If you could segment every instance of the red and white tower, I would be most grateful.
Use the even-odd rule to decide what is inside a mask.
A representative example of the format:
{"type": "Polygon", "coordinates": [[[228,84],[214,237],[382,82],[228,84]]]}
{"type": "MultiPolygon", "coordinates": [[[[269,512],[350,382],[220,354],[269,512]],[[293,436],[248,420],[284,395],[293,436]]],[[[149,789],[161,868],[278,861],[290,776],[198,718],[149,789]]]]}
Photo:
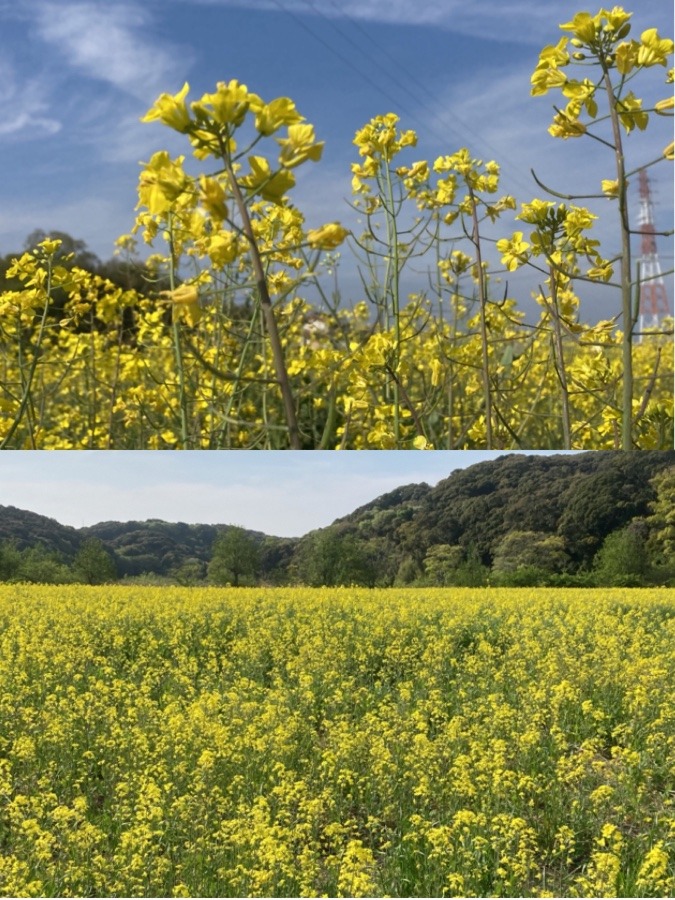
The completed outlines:
{"type": "Polygon", "coordinates": [[[669,314],[669,307],[665,284],[663,279],[657,251],[652,202],[649,181],[646,170],[639,171],[640,204],[638,215],[638,223],[641,236],[641,255],[638,261],[640,284],[638,329],[639,335],[638,340],[642,340],[646,329],[658,329],[662,322],[669,314]]]}

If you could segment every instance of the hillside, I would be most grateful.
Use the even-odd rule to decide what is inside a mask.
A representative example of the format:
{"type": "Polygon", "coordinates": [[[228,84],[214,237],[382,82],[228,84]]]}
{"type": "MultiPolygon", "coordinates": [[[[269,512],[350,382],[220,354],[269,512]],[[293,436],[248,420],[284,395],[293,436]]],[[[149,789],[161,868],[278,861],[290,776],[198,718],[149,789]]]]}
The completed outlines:
{"type": "Polygon", "coordinates": [[[219,530],[228,526],[204,525],[192,525],[184,523],[170,523],[155,519],[145,521],[117,522],[104,522],[81,529],[87,537],[98,538],[115,557],[122,574],[134,575],[145,573],[166,574],[175,568],[187,562],[196,560],[206,564],[210,559],[213,542],[219,530]]]}
{"type": "Polygon", "coordinates": [[[517,531],[559,536],[564,539],[573,570],[588,565],[608,534],[649,513],[655,494],[650,482],[657,472],[675,465],[675,451],[659,451],[629,454],[613,452],[537,456],[512,454],[457,470],[435,486],[411,485],[385,494],[321,530],[301,538],[299,549],[300,554],[321,534],[340,540],[357,540],[363,554],[379,558],[391,578],[405,565],[410,572],[421,572],[425,556],[433,545],[456,546],[475,553],[483,565],[491,566],[499,542],[510,532],[517,531]]]}
{"type": "Polygon", "coordinates": [[[62,555],[66,558],[74,557],[83,539],[81,530],[61,524],[54,519],[29,511],[10,506],[0,506],[0,544],[11,540],[21,550],[41,544],[48,550],[62,555]]]}
{"type": "Polygon", "coordinates": [[[587,561],[608,533],[621,527],[633,518],[647,514],[654,495],[649,482],[659,470],[675,463],[675,452],[661,452],[628,454],[618,451],[575,455],[531,456],[511,455],[500,458],[495,464],[481,463],[457,472],[437,485],[430,493],[415,518],[415,532],[426,546],[437,543],[459,544],[466,547],[474,545],[486,564],[491,562],[496,544],[509,532],[515,530],[559,534],[566,539],[569,551],[577,562],[587,561]]]}
{"type": "MultiPolygon", "coordinates": [[[[40,544],[48,553],[55,554],[66,563],[71,563],[86,538],[97,538],[115,559],[119,576],[136,575],[143,573],[165,575],[188,562],[201,562],[205,568],[211,557],[213,544],[217,534],[228,529],[230,525],[192,525],[184,523],[171,523],[155,519],[125,522],[108,521],[77,529],[36,513],[9,506],[0,506],[0,544],[11,541],[20,551],[40,544]]],[[[263,559],[279,546],[283,548],[288,542],[284,539],[269,537],[260,532],[248,531],[249,536],[261,546],[263,559]]]]}
{"type": "MultiPolygon", "coordinates": [[[[423,483],[398,487],[323,528],[296,539],[284,539],[249,530],[248,537],[259,546],[259,579],[279,583],[289,580],[329,583],[356,581],[381,584],[415,580],[425,574],[428,553],[445,553],[490,568],[506,535],[523,532],[556,539],[565,552],[568,572],[588,568],[607,535],[648,515],[656,495],[651,480],[659,471],[675,465],[675,451],[633,453],[613,452],[539,456],[511,454],[454,471],[434,487],[423,483]],[[320,566],[315,565],[317,556],[324,556],[320,566]]],[[[216,535],[232,526],[174,523],[153,519],[142,522],[104,522],[78,530],[29,511],[0,506],[0,544],[12,540],[20,550],[39,544],[69,564],[86,538],[98,538],[115,559],[119,576],[149,574],[166,576],[188,563],[205,573],[216,535]]]]}

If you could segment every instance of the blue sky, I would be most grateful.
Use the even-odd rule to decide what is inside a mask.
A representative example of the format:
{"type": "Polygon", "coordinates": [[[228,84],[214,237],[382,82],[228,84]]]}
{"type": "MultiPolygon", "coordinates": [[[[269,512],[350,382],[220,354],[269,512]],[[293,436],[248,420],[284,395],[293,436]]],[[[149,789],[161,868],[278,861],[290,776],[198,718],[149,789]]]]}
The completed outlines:
{"type": "MultiPolygon", "coordinates": [[[[596,192],[601,178],[613,177],[613,159],[589,141],[556,141],[547,134],[552,98],[530,98],[529,78],[542,46],[559,40],[558,24],[585,5],[572,0],[428,0],[422,4],[403,0],[14,0],[0,0],[0,166],[4,176],[0,212],[0,254],[20,249],[27,234],[36,228],[63,230],[85,241],[103,260],[112,256],[114,238],[128,231],[133,221],[139,163],[158,149],[190,155],[183,138],[156,124],[142,124],[138,121],[160,92],[177,92],[187,79],[193,99],[212,89],[218,80],[240,79],[265,99],[289,95],[326,144],[322,162],[301,168],[293,196],[311,227],[336,219],[357,227],[344,200],[350,196],[350,163],[358,159],[352,140],[356,130],[375,114],[394,111],[421,136],[409,159],[432,159],[467,145],[474,155],[502,163],[504,189],[527,201],[539,193],[529,175],[530,168],[559,191],[596,192]]],[[[670,138],[671,120],[654,117],[653,129],[628,139],[629,159],[636,166],[657,156],[670,138]]],[[[662,0],[634,2],[634,34],[655,25],[663,36],[673,36],[672,9],[662,0]]],[[[672,220],[672,169],[665,164],[652,168],[658,226],[666,228],[672,220]]],[[[606,289],[592,289],[583,308],[589,320],[613,314],[618,302],[606,289]]],[[[351,300],[361,299],[351,255],[346,250],[341,268],[343,292],[351,300]]],[[[523,303],[536,288],[536,276],[518,273],[509,277],[510,292],[523,303]]],[[[664,70],[656,66],[642,83],[650,100],[665,96],[664,70]]],[[[613,218],[596,226],[609,255],[618,249],[613,218]]],[[[661,240],[662,269],[672,267],[671,244],[661,240]]],[[[423,289],[426,276],[410,273],[408,288],[423,289]]],[[[507,222],[499,236],[512,231],[507,222]]]]}
{"type": "MultiPolygon", "coordinates": [[[[77,528],[107,520],[127,521],[151,518],[192,523],[234,524],[280,536],[298,536],[325,525],[400,485],[425,482],[433,485],[457,469],[504,455],[502,451],[365,452],[239,451],[193,451],[186,453],[135,451],[29,451],[0,454],[0,505],[28,509],[77,528]]],[[[537,456],[546,451],[530,451],[537,456]]]]}

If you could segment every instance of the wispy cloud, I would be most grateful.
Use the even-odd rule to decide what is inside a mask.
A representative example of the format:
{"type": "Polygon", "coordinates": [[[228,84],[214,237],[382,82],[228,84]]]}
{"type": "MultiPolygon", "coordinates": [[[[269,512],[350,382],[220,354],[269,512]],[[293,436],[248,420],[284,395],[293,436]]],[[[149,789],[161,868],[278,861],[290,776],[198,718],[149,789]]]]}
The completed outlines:
{"type": "MultiPolygon", "coordinates": [[[[300,15],[313,15],[330,19],[350,19],[358,22],[413,26],[431,26],[459,34],[503,42],[528,43],[556,38],[556,23],[572,16],[578,7],[577,0],[545,0],[536,4],[530,0],[517,0],[506,3],[501,0],[482,0],[472,3],[465,0],[428,0],[424,3],[412,3],[408,0],[177,0],[184,3],[225,6],[264,11],[285,12],[300,15]]],[[[664,21],[664,7],[661,0],[640,0],[641,20],[646,13],[660,21],[664,21]]]]}
{"type": "Polygon", "coordinates": [[[48,105],[45,101],[45,85],[39,77],[34,77],[22,82],[18,79],[14,66],[6,59],[0,59],[0,140],[28,140],[57,133],[61,128],[61,123],[51,115],[47,115],[48,105]]]}
{"type": "Polygon", "coordinates": [[[126,93],[145,101],[152,101],[157,93],[173,83],[189,65],[190,55],[183,50],[180,54],[172,48],[152,37],[150,15],[142,6],[128,3],[90,2],[54,2],[43,0],[35,5],[35,26],[38,36],[60,54],[67,64],[92,78],[105,82],[126,93]]]}
{"type": "Polygon", "coordinates": [[[195,57],[193,51],[156,32],[156,13],[137,0],[16,0],[11,4],[0,3],[0,16],[5,27],[0,42],[0,147],[19,141],[36,143],[57,136],[48,155],[35,150],[31,184],[8,184],[0,214],[0,238],[7,251],[19,248],[25,235],[36,228],[56,228],[82,237],[105,259],[112,251],[111,229],[118,234],[129,230],[135,203],[136,164],[161,146],[173,151],[177,136],[141,123],[139,118],[161,91],[178,89],[195,57]],[[94,193],[86,187],[97,163],[105,165],[94,193]],[[25,35],[21,51],[13,50],[11,35],[25,35]]]}
{"type": "MultiPolygon", "coordinates": [[[[284,12],[301,15],[313,15],[330,19],[349,19],[357,21],[399,25],[440,27],[457,33],[476,34],[484,38],[505,39],[505,26],[516,40],[525,40],[537,31],[536,26],[546,15],[538,6],[526,1],[506,5],[496,0],[481,0],[479,9],[477,4],[468,4],[463,0],[439,0],[422,4],[412,3],[408,0],[195,0],[200,4],[245,8],[250,10],[284,12]]],[[[180,0],[180,2],[193,2],[193,0],[180,0]]]]}

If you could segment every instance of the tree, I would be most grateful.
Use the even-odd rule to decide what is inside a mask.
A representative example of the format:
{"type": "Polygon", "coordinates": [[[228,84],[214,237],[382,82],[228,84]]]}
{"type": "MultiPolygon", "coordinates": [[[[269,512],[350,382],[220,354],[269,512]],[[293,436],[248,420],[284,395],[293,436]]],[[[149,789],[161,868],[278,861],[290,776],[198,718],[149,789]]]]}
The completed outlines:
{"type": "Polygon", "coordinates": [[[630,524],[625,527],[609,534],[594,559],[593,567],[597,581],[600,585],[625,586],[638,586],[645,583],[649,576],[650,564],[645,548],[645,539],[640,529],[630,524]]]}
{"type": "Polygon", "coordinates": [[[628,524],[632,518],[647,514],[649,501],[653,498],[653,492],[649,489],[648,480],[666,455],[658,453],[630,454],[622,453],[596,454],[602,458],[595,472],[586,478],[573,480],[566,498],[567,502],[558,524],[558,533],[565,538],[567,548],[575,563],[581,565],[590,563],[606,536],[628,524]]]}
{"type": "Polygon", "coordinates": [[[0,543],[0,581],[10,581],[16,578],[21,568],[22,556],[14,541],[8,540],[0,543]]]}
{"type": "Polygon", "coordinates": [[[377,566],[374,557],[364,540],[352,534],[347,534],[339,541],[338,583],[346,585],[355,584],[371,587],[375,585],[377,578],[377,566]]]}
{"type": "Polygon", "coordinates": [[[445,544],[434,544],[428,550],[424,562],[424,570],[430,581],[436,585],[444,585],[450,583],[452,576],[464,560],[464,550],[460,546],[445,544]]]}
{"type": "Polygon", "coordinates": [[[195,558],[191,558],[170,570],[169,576],[181,586],[191,586],[203,583],[206,575],[206,566],[203,561],[195,558]]]}
{"type": "Polygon", "coordinates": [[[292,561],[296,543],[296,539],[279,538],[266,536],[259,545],[259,573],[262,583],[285,584],[289,582],[289,571],[292,561]]]}
{"type": "Polygon", "coordinates": [[[514,530],[506,534],[497,545],[493,561],[493,571],[500,574],[514,572],[522,568],[535,568],[544,573],[551,573],[563,571],[569,561],[565,548],[564,539],[558,535],[546,534],[538,532],[514,530]]]}
{"type": "Polygon", "coordinates": [[[330,528],[314,532],[303,545],[299,560],[299,575],[302,581],[313,586],[326,586],[355,584],[373,586],[377,580],[377,566],[373,556],[361,540],[351,533],[342,533],[330,528]]]}
{"type": "Polygon", "coordinates": [[[645,519],[650,532],[647,544],[649,553],[656,566],[675,570],[675,466],[661,472],[652,479],[651,483],[656,492],[656,498],[650,505],[653,514],[645,519]]]}
{"type": "Polygon", "coordinates": [[[210,581],[218,585],[232,584],[236,587],[240,586],[241,579],[251,580],[255,579],[259,563],[259,552],[257,542],[245,529],[237,526],[232,526],[218,536],[214,542],[212,558],[208,566],[208,576],[210,581]]]}
{"type": "Polygon", "coordinates": [[[115,581],[117,577],[117,569],[113,558],[107,550],[100,539],[93,537],[84,540],[73,562],[73,571],[76,577],[87,584],[102,584],[115,581]]]}
{"type": "Polygon", "coordinates": [[[470,587],[475,587],[482,586],[488,583],[489,569],[483,562],[478,549],[472,544],[466,552],[466,558],[458,567],[455,571],[448,576],[447,583],[455,586],[470,587]]]}
{"type": "Polygon", "coordinates": [[[21,564],[14,580],[43,584],[62,584],[72,581],[71,571],[62,561],[56,553],[52,553],[40,543],[23,551],[21,555],[21,564]]]}
{"type": "Polygon", "coordinates": [[[414,583],[420,575],[419,567],[412,556],[406,554],[401,561],[397,569],[394,581],[395,585],[406,585],[414,583]]]}

